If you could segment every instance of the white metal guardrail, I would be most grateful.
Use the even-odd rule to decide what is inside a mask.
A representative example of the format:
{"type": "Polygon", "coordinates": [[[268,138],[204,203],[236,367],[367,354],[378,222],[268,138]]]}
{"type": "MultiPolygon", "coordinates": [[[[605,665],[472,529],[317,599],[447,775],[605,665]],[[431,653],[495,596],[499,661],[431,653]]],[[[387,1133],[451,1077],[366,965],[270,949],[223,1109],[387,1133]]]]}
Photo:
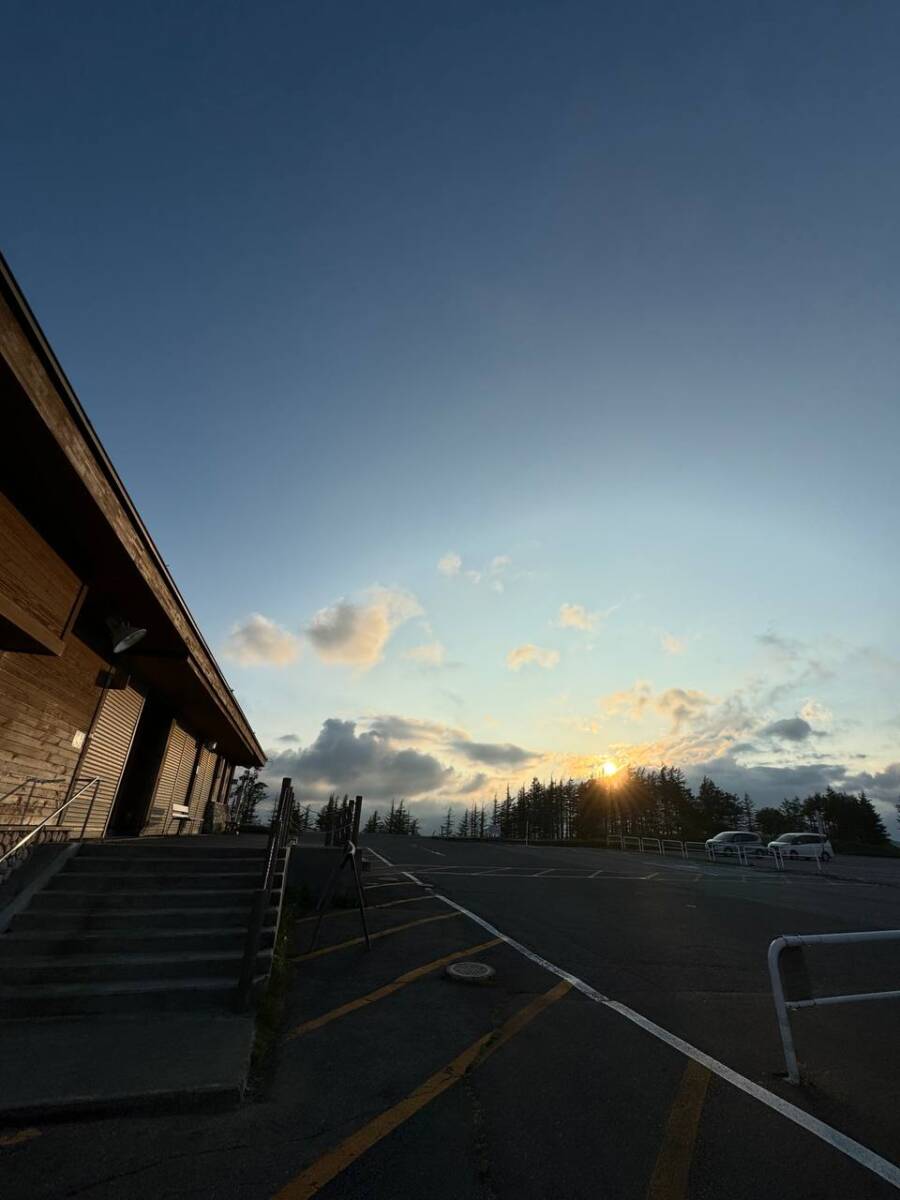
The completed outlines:
{"type": "Polygon", "coordinates": [[[784,1052],[788,1082],[799,1085],[800,1077],[790,1020],[790,1010],[884,999],[900,999],[900,989],[861,993],[811,997],[800,1000],[786,1000],[781,972],[781,955],[788,950],[800,950],[806,946],[900,941],[900,929],[862,932],[809,935],[783,935],[773,940],[768,949],[768,965],[776,1013],[784,1052]]]}
{"type": "Polygon", "coordinates": [[[647,852],[651,851],[659,854],[662,853],[660,839],[653,837],[640,837],[640,848],[642,852],[647,852]]]}

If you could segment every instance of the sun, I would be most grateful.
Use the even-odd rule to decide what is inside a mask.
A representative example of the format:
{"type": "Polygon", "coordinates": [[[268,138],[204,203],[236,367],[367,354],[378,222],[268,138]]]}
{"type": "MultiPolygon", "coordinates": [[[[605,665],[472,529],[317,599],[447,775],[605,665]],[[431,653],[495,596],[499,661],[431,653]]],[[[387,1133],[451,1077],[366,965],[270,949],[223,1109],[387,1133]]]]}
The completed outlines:
{"type": "Polygon", "coordinates": [[[607,760],[602,765],[602,772],[605,777],[610,777],[618,773],[620,769],[618,765],[612,761],[607,760]]]}

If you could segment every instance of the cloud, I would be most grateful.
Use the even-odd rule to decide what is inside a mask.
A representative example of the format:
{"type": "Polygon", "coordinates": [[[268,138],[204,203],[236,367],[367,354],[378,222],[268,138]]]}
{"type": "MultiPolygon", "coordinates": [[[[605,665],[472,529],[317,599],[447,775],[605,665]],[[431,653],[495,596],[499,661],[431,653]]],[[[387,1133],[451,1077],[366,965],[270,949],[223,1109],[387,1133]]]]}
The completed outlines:
{"type": "Polygon", "coordinates": [[[679,732],[684,725],[692,723],[702,716],[715,701],[705,693],[695,689],[670,688],[656,695],[649,681],[637,680],[632,688],[619,691],[602,698],[599,703],[608,715],[626,714],[631,720],[638,721],[644,718],[648,711],[656,713],[668,719],[673,732],[679,732]]]}
{"type": "Polygon", "coordinates": [[[396,628],[407,620],[422,614],[422,608],[415,596],[399,588],[385,588],[376,586],[367,591],[368,602],[363,604],[340,601],[317,612],[306,630],[307,636],[321,659],[326,662],[344,664],[367,670],[382,660],[386,644],[396,628]]]}
{"type": "Polygon", "coordinates": [[[799,715],[806,721],[820,725],[830,725],[833,719],[833,713],[824,705],[813,699],[808,699],[799,710],[799,715]]]}
{"type": "Polygon", "coordinates": [[[474,585],[486,582],[495,592],[503,592],[505,588],[504,577],[513,563],[511,557],[505,554],[494,556],[485,567],[477,568],[469,567],[463,570],[463,558],[455,551],[448,551],[438,560],[437,570],[446,577],[457,577],[461,575],[474,585]]]}
{"type": "Polygon", "coordinates": [[[268,665],[282,667],[296,660],[299,656],[301,647],[298,638],[260,613],[251,613],[245,620],[234,625],[225,644],[224,655],[244,665],[268,665]]]}
{"type": "Polygon", "coordinates": [[[383,739],[417,744],[428,743],[434,744],[451,742],[458,739],[466,739],[467,735],[463,729],[420,718],[411,718],[389,714],[384,714],[365,719],[370,732],[383,739]]]}
{"type": "Polygon", "coordinates": [[[484,743],[474,742],[467,739],[458,739],[452,743],[452,749],[468,760],[490,766],[520,766],[535,759],[537,755],[533,752],[509,743],[484,743]]]}
{"type": "Polygon", "coordinates": [[[276,738],[276,741],[283,743],[295,743],[300,741],[299,735],[295,733],[288,733],[290,734],[281,735],[276,738]]]}
{"type": "Polygon", "coordinates": [[[767,725],[759,732],[763,736],[796,743],[807,741],[812,737],[823,735],[814,731],[809,722],[801,717],[795,717],[778,720],[767,725]]]}
{"type": "Polygon", "coordinates": [[[687,645],[686,640],[665,631],[661,636],[661,646],[665,653],[671,656],[681,655],[685,652],[687,645]]]}
{"type": "Polygon", "coordinates": [[[468,795],[483,790],[488,781],[488,777],[484,772],[480,772],[470,777],[463,785],[457,789],[459,795],[468,795]]]}
{"type": "Polygon", "coordinates": [[[602,614],[595,612],[589,612],[584,606],[577,604],[564,603],[560,606],[557,623],[562,628],[570,628],[588,631],[592,631],[602,614]]]}
{"type": "Polygon", "coordinates": [[[436,640],[429,643],[422,644],[407,651],[403,654],[404,658],[420,664],[425,667],[440,667],[445,663],[446,651],[441,642],[436,640]]]}
{"type": "Polygon", "coordinates": [[[552,669],[558,664],[560,657],[558,651],[542,648],[530,643],[526,643],[515,648],[506,655],[506,662],[509,670],[517,671],[526,665],[533,664],[544,669],[552,669]]]}
{"type": "Polygon", "coordinates": [[[371,799],[413,797],[453,786],[457,780],[454,768],[440,762],[434,755],[407,748],[398,749],[373,732],[358,732],[355,721],[330,718],[325,720],[315,742],[303,749],[284,751],[269,758],[264,773],[269,782],[291,776],[299,793],[312,788],[362,794],[371,799]]]}
{"type": "Polygon", "coordinates": [[[680,730],[684,724],[692,722],[706,710],[714,701],[702,691],[677,688],[670,688],[659,695],[653,702],[657,711],[670,719],[674,730],[680,730]]]}

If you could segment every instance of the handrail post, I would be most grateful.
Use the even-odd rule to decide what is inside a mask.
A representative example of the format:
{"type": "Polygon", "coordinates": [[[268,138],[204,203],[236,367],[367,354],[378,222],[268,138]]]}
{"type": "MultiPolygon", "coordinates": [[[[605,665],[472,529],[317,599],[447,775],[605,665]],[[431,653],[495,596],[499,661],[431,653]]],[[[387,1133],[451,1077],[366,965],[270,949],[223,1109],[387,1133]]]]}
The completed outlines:
{"type": "Polygon", "coordinates": [[[784,1053],[787,1077],[789,1082],[796,1085],[800,1083],[800,1077],[789,1014],[785,999],[780,967],[780,955],[788,945],[787,940],[782,936],[773,940],[768,949],[768,966],[777,1019],[784,1053]]]}
{"type": "Polygon", "coordinates": [[[271,894],[275,871],[283,842],[286,809],[292,795],[291,778],[284,778],[278,800],[273,812],[266,852],[263,880],[254,897],[245,942],[243,958],[235,996],[235,1006],[238,1011],[246,1011],[250,1006],[255,971],[265,914],[271,894]]]}
{"type": "Polygon", "coordinates": [[[89,821],[97,796],[99,785],[99,778],[94,782],[93,792],[91,798],[83,824],[81,835],[81,840],[84,840],[89,821]]]}

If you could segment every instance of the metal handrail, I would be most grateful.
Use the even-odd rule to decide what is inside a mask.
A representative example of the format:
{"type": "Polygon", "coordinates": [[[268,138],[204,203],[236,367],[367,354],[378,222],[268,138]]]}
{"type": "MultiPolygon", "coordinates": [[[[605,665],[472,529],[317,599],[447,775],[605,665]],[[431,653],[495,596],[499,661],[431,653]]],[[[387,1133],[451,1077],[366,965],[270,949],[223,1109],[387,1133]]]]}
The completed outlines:
{"type": "MultiPolygon", "coordinates": [[[[290,778],[284,778],[279,798],[273,813],[266,853],[266,859],[263,880],[255,895],[245,941],[244,954],[234,1003],[238,1011],[246,1011],[250,1006],[254,981],[256,977],[256,960],[258,956],[266,912],[270,904],[278,860],[286,842],[294,800],[294,795],[290,778]]],[[[276,920],[276,939],[278,924],[276,920]]]]}
{"type": "Polygon", "coordinates": [[[900,990],[894,989],[874,992],[812,997],[800,1000],[789,1000],[785,998],[780,966],[781,956],[785,950],[798,950],[805,946],[900,941],[900,930],[880,930],[874,931],[805,935],[783,935],[771,941],[767,957],[773,996],[785,1060],[787,1079],[792,1084],[800,1084],[800,1076],[789,1015],[790,1010],[813,1007],[873,1000],[900,998],[900,990]]]}
{"type": "Polygon", "coordinates": [[[65,777],[50,778],[46,779],[35,777],[28,777],[16,784],[0,797],[0,802],[4,801],[14,794],[30,784],[31,788],[30,794],[32,794],[36,785],[41,784],[52,784],[65,782],[65,777]]]}
{"type": "MultiPolygon", "coordinates": [[[[90,778],[76,791],[70,796],[52,813],[32,829],[15,844],[12,848],[0,857],[0,865],[13,855],[17,853],[43,828],[60,815],[72,802],[80,797],[90,788],[94,787],[94,794],[89,805],[82,830],[83,838],[89,818],[96,799],[98,788],[102,777],[96,776],[90,778]]],[[[64,780],[44,780],[31,779],[23,781],[32,783],[31,795],[36,783],[47,783],[64,782],[64,780]]],[[[17,791],[17,787],[6,794],[5,798],[17,791]]]]}

